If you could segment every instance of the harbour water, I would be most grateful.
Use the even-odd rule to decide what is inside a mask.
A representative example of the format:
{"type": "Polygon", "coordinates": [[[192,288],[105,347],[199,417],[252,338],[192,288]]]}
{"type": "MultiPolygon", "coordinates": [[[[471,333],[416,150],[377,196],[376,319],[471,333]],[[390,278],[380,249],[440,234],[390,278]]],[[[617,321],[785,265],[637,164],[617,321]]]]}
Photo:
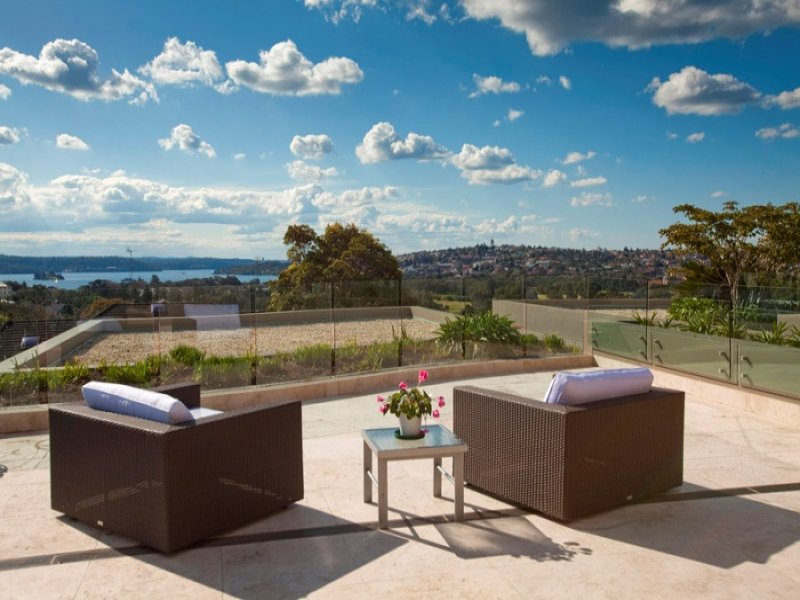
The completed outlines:
{"type": "MultiPolygon", "coordinates": [[[[171,281],[175,282],[189,279],[214,277],[214,269],[191,269],[189,270],[136,271],[131,272],[118,270],[86,272],[63,272],[63,280],[36,280],[33,273],[19,274],[8,274],[0,273],[0,282],[13,281],[20,283],[25,283],[29,286],[40,285],[71,290],[87,285],[96,280],[106,280],[117,283],[131,277],[149,282],[155,274],[161,283],[171,281]]],[[[263,282],[276,279],[275,275],[256,275],[238,274],[237,279],[244,284],[257,277],[263,282]]]]}

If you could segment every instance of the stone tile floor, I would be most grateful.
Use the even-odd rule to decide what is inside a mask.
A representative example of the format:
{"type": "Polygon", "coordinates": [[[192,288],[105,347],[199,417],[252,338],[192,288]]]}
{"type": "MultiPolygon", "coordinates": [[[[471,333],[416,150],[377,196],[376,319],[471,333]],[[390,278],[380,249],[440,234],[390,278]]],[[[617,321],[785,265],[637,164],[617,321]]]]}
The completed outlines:
{"type": "MultiPolygon", "coordinates": [[[[378,415],[374,395],[303,404],[306,498],[285,511],[182,552],[165,556],[127,540],[64,519],[49,509],[48,433],[0,436],[0,598],[418,598],[712,598],[798,598],[800,590],[800,431],[701,398],[687,397],[684,486],[660,497],[564,525],[514,508],[467,488],[465,495],[466,522],[452,522],[452,489],[444,483],[444,499],[432,498],[431,461],[403,461],[389,465],[389,531],[376,530],[377,505],[362,503],[362,449],[360,428],[392,425],[391,418],[378,415]]],[[[535,373],[456,382],[543,396],[551,373],[535,373]]],[[[431,392],[451,398],[453,383],[427,386],[431,392]]],[[[447,407],[442,422],[449,427],[452,413],[447,407]]]]}

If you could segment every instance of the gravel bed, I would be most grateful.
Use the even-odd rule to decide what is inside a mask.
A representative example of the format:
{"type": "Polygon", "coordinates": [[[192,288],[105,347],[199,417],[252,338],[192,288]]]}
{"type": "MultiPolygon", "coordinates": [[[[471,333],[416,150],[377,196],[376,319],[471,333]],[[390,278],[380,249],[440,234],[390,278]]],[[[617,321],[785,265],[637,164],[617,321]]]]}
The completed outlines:
{"type": "MultiPolygon", "coordinates": [[[[96,338],[85,347],[73,354],[73,358],[85,364],[98,364],[102,361],[109,363],[133,363],[155,353],[167,354],[173,347],[182,344],[193,346],[203,351],[208,355],[225,356],[241,356],[251,352],[257,344],[257,353],[263,356],[283,352],[290,352],[298,348],[318,344],[334,345],[334,327],[329,323],[313,323],[304,325],[260,326],[255,329],[214,329],[198,331],[146,332],[110,333],[96,338]]],[[[408,337],[415,339],[434,339],[439,324],[420,320],[365,320],[336,323],[335,340],[336,346],[352,343],[360,345],[390,341],[400,333],[401,324],[408,337]]]]}

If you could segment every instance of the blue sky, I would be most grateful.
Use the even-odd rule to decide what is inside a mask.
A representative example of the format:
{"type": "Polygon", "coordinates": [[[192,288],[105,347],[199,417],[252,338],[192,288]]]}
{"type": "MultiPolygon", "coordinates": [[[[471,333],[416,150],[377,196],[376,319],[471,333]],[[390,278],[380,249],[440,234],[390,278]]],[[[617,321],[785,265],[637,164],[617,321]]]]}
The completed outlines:
{"type": "Polygon", "coordinates": [[[140,256],[285,257],[282,237],[289,223],[306,223],[320,230],[329,222],[353,222],[371,231],[396,253],[490,242],[590,248],[658,247],[658,230],[677,220],[671,207],[687,202],[718,210],[727,199],[745,204],[800,200],[800,0],[599,0],[593,3],[534,0],[337,0],[71,2],[5,1],[0,8],[0,253],[33,255],[124,254],[127,247],[140,256]]]}

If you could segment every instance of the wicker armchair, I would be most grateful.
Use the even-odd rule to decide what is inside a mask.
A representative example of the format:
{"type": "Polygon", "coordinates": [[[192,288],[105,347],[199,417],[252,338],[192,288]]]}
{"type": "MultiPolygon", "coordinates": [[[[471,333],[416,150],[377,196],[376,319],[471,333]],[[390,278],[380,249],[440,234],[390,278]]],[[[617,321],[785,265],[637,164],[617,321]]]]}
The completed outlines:
{"type": "Polygon", "coordinates": [[[506,501],[525,507],[562,521],[567,521],[625,504],[682,484],[683,466],[684,392],[654,388],[650,392],[574,406],[549,404],[521,397],[468,386],[454,388],[454,432],[470,446],[465,461],[465,481],[474,487],[506,501]]]}
{"type": "MultiPolygon", "coordinates": [[[[303,476],[301,406],[297,401],[283,404],[243,408],[204,418],[196,423],[170,425],[93,409],[79,403],[50,406],[51,505],[53,509],[78,520],[136,540],[164,552],[176,551],[202,539],[254,521],[303,498],[303,476]]],[[[181,400],[190,408],[200,407],[200,385],[191,384],[158,389],[181,400]]]]}

